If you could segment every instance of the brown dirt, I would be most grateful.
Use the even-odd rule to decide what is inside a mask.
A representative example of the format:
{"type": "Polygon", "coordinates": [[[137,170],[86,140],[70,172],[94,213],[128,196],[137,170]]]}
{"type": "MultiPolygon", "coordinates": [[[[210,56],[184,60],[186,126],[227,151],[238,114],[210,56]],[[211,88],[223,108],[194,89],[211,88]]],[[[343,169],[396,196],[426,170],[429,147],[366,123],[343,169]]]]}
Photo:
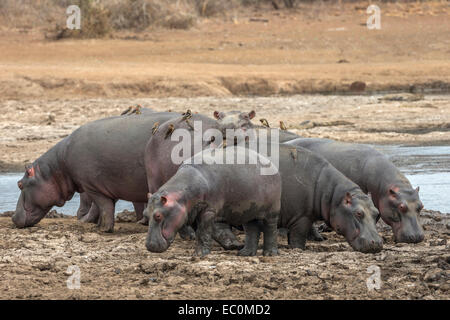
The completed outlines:
{"type": "Polygon", "coordinates": [[[255,123],[259,124],[258,118],[266,118],[272,126],[279,127],[279,121],[284,121],[288,128],[301,136],[331,138],[346,141],[358,142],[424,144],[448,144],[450,140],[450,96],[428,96],[418,101],[387,101],[379,100],[382,96],[303,96],[285,97],[221,98],[208,97],[196,98],[116,99],[56,99],[52,100],[0,101],[0,146],[0,171],[23,171],[24,164],[31,162],[79,126],[89,121],[108,116],[118,115],[130,105],[138,104],[158,110],[184,111],[188,108],[211,116],[214,110],[256,110],[255,123]]]}
{"type": "Polygon", "coordinates": [[[426,240],[419,244],[394,244],[390,231],[384,226],[379,226],[385,242],[384,250],[378,254],[365,254],[354,252],[341,236],[337,236],[334,232],[324,234],[329,238],[323,242],[308,242],[305,251],[288,249],[286,238],[279,237],[280,255],[276,257],[262,257],[260,249],[257,257],[237,257],[235,251],[225,251],[215,244],[211,254],[203,258],[192,257],[195,242],[181,240],[178,236],[169,250],[162,254],[150,253],[144,247],[146,227],[133,223],[117,223],[115,234],[101,234],[94,225],[81,223],[72,218],[43,219],[37,226],[26,229],[16,229],[9,218],[0,218],[0,246],[2,253],[0,257],[0,299],[331,299],[450,299],[450,269],[449,240],[450,216],[428,211],[421,216],[426,229],[426,240]],[[372,265],[380,266],[382,283],[380,290],[368,291],[366,283],[371,274],[367,273],[367,268],[372,265]],[[68,290],[66,283],[68,277],[67,268],[72,265],[79,266],[81,273],[81,289],[68,290]]]}
{"type": "Polygon", "coordinates": [[[348,4],[332,3],[303,4],[296,10],[275,10],[268,8],[236,11],[231,17],[202,19],[195,28],[188,30],[153,29],[135,33],[125,32],[115,34],[115,39],[46,41],[43,30],[31,26],[18,29],[0,28],[0,63],[2,67],[0,78],[0,96],[5,99],[80,97],[137,97],[258,95],[351,92],[351,84],[356,81],[365,82],[365,92],[400,90],[428,90],[449,93],[450,85],[450,10],[447,2],[381,3],[381,30],[369,30],[366,26],[368,1],[348,4]]]}

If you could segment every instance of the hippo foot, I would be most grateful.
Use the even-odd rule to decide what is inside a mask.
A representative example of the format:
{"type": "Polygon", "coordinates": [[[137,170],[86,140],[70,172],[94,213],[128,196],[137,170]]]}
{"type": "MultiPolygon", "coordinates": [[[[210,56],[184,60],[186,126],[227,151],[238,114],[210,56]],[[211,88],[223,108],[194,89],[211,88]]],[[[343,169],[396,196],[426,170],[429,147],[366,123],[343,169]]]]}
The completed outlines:
{"type": "Polygon", "coordinates": [[[180,236],[183,240],[194,240],[196,239],[196,235],[195,232],[192,227],[188,226],[183,226],[178,232],[180,236]]]}
{"type": "Polygon", "coordinates": [[[247,248],[244,247],[243,249],[239,250],[238,255],[239,256],[255,256],[256,254],[256,250],[254,250],[247,248]]]}
{"type": "Polygon", "coordinates": [[[200,256],[202,257],[209,254],[211,252],[209,248],[207,247],[197,246],[195,252],[195,256],[200,256]]]}
{"type": "Polygon", "coordinates": [[[280,253],[278,253],[278,249],[277,248],[273,248],[273,249],[264,250],[263,253],[264,256],[276,256],[280,253]]]}
{"type": "Polygon", "coordinates": [[[331,232],[334,230],[325,223],[323,223],[319,225],[317,229],[318,232],[331,232]]]}
{"type": "Polygon", "coordinates": [[[278,228],[278,235],[284,238],[286,238],[288,235],[288,229],[284,228],[280,228],[279,230],[278,228]]]}
{"type": "Polygon", "coordinates": [[[99,229],[101,232],[108,233],[113,233],[114,231],[114,223],[99,223],[99,229]]]}
{"type": "Polygon", "coordinates": [[[322,241],[326,240],[326,237],[322,236],[317,229],[313,226],[312,225],[310,232],[309,231],[307,239],[313,241],[322,241]]]}
{"type": "Polygon", "coordinates": [[[244,246],[245,245],[237,240],[233,241],[231,241],[224,244],[223,243],[223,248],[226,250],[239,250],[243,248],[244,246]]]}
{"type": "Polygon", "coordinates": [[[98,223],[98,217],[94,217],[91,215],[88,214],[83,216],[78,220],[81,221],[83,223],[98,223]]]}
{"type": "Polygon", "coordinates": [[[144,216],[143,218],[136,222],[142,225],[148,225],[149,223],[149,222],[148,218],[144,216]]]}

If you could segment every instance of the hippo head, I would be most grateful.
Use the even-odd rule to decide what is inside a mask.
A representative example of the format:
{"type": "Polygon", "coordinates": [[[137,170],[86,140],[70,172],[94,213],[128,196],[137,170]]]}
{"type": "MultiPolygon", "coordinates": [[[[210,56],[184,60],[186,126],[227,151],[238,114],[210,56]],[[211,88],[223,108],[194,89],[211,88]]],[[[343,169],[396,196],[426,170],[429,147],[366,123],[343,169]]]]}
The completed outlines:
{"type": "Polygon", "coordinates": [[[32,226],[39,222],[49,211],[54,205],[62,206],[65,201],[61,199],[54,179],[44,176],[38,164],[26,166],[26,171],[22,179],[18,181],[18,186],[21,192],[16,208],[15,213],[12,217],[12,220],[17,227],[22,228],[32,226]]]}
{"type": "Polygon", "coordinates": [[[334,210],[330,212],[330,224],[337,233],[343,235],[354,250],[366,253],[375,253],[381,251],[382,247],[382,239],[379,235],[375,226],[380,214],[373,204],[370,198],[362,192],[346,193],[341,199],[337,199],[338,203],[334,205],[334,210]]]}
{"type": "Polygon", "coordinates": [[[254,110],[248,112],[232,111],[228,112],[224,112],[214,111],[214,116],[220,124],[220,127],[225,134],[225,129],[241,129],[245,131],[254,127],[251,121],[255,116],[256,114],[254,110]]]}
{"type": "Polygon", "coordinates": [[[415,189],[409,188],[400,188],[391,185],[379,201],[379,207],[383,221],[387,223],[392,228],[394,235],[395,242],[416,243],[421,242],[424,238],[424,233],[419,220],[420,213],[423,208],[423,205],[419,197],[419,187],[415,189]]]}
{"type": "Polygon", "coordinates": [[[165,252],[173,241],[178,230],[186,223],[188,216],[186,207],[177,201],[179,198],[176,193],[159,192],[152,195],[148,194],[149,198],[148,205],[144,213],[149,220],[149,228],[146,241],[146,246],[149,251],[154,252],[165,252]]]}

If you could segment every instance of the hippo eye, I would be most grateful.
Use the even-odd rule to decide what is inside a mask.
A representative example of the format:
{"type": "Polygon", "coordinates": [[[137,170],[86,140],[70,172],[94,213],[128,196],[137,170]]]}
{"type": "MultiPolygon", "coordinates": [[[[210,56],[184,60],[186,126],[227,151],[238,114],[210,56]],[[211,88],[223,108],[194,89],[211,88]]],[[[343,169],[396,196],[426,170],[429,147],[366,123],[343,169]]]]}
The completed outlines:
{"type": "Polygon", "coordinates": [[[356,214],[357,217],[361,219],[364,217],[364,213],[361,211],[357,211],[356,214]]]}

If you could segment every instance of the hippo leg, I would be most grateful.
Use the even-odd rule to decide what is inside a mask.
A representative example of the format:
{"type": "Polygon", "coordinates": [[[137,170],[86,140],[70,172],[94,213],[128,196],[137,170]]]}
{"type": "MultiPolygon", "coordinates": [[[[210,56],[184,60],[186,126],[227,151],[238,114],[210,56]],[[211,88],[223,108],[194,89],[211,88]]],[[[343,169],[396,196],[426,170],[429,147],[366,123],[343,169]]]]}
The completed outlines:
{"type": "Polygon", "coordinates": [[[213,235],[213,239],[217,242],[226,250],[231,250],[242,249],[244,245],[238,240],[232,231],[230,225],[226,223],[221,222],[218,222],[214,223],[213,235]]]}
{"type": "Polygon", "coordinates": [[[114,219],[115,201],[111,199],[98,194],[90,195],[94,202],[99,208],[100,216],[98,224],[100,231],[110,233],[114,232],[114,219]]]}
{"type": "Polygon", "coordinates": [[[239,256],[252,256],[256,255],[257,250],[259,241],[260,233],[260,228],[259,221],[255,220],[254,220],[244,224],[245,237],[245,241],[244,248],[241,249],[238,253],[239,256]]]}
{"type": "Polygon", "coordinates": [[[97,205],[93,202],[92,203],[89,212],[80,219],[81,222],[88,223],[98,223],[98,222],[100,215],[100,211],[97,205]]]}
{"type": "Polygon", "coordinates": [[[264,239],[263,250],[263,256],[273,256],[278,255],[277,242],[277,230],[278,214],[271,214],[273,218],[265,219],[263,222],[263,235],[264,239]]]}
{"type": "Polygon", "coordinates": [[[308,234],[307,240],[317,241],[322,241],[326,240],[326,238],[320,234],[317,228],[313,225],[308,234]]]}
{"type": "Polygon", "coordinates": [[[84,192],[80,194],[80,205],[77,211],[77,219],[79,220],[83,217],[89,213],[92,203],[92,199],[87,195],[88,194],[84,192]]]}
{"type": "Polygon", "coordinates": [[[191,226],[185,225],[180,229],[179,228],[178,232],[180,236],[183,240],[194,240],[196,239],[196,235],[194,230],[191,226]]]}
{"type": "Polygon", "coordinates": [[[197,218],[197,227],[196,236],[197,242],[195,251],[195,255],[204,256],[210,253],[211,249],[211,244],[213,228],[215,213],[207,210],[200,213],[197,218]]]}
{"type": "Polygon", "coordinates": [[[143,217],[143,212],[145,208],[146,204],[147,203],[142,203],[134,202],[132,203],[136,214],[136,220],[138,221],[142,220],[144,216],[143,217]]]}
{"type": "Polygon", "coordinates": [[[301,248],[303,251],[306,247],[306,241],[309,233],[312,226],[312,222],[308,219],[307,218],[303,218],[299,220],[289,229],[288,238],[288,242],[291,248],[301,248]]]}

